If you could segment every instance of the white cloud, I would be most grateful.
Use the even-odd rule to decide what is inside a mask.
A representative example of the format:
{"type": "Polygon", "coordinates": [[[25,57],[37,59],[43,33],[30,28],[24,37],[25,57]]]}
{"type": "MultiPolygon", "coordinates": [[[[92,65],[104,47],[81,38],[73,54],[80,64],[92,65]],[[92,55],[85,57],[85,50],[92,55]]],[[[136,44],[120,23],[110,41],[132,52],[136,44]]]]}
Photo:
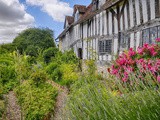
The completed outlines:
{"type": "Polygon", "coordinates": [[[60,22],[64,22],[65,15],[71,15],[72,13],[72,8],[68,5],[70,4],[59,0],[26,0],[26,1],[29,5],[36,6],[40,6],[42,11],[46,12],[47,14],[53,18],[53,20],[60,22]]]}
{"type": "Polygon", "coordinates": [[[0,44],[3,43],[5,43],[12,42],[12,41],[17,35],[17,34],[26,29],[29,27],[33,26],[34,22],[34,17],[29,14],[25,11],[25,9],[24,5],[19,2],[19,0],[0,0],[0,44]]]}

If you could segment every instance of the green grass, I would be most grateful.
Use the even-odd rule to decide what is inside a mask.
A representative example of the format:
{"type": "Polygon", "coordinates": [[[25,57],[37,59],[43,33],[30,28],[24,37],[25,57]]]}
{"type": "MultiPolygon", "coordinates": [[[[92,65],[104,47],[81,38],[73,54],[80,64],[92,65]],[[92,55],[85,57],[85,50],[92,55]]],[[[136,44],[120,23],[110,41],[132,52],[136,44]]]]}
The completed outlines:
{"type": "Polygon", "coordinates": [[[160,113],[160,89],[156,90],[148,88],[145,89],[140,91],[128,92],[121,94],[117,91],[116,90],[112,90],[108,87],[108,83],[105,82],[107,81],[100,81],[93,78],[85,78],[80,81],[79,81],[74,85],[72,87],[71,93],[67,102],[66,108],[64,109],[63,114],[63,118],[64,120],[68,119],[73,120],[159,120],[160,118],[159,111],[160,113]]]}

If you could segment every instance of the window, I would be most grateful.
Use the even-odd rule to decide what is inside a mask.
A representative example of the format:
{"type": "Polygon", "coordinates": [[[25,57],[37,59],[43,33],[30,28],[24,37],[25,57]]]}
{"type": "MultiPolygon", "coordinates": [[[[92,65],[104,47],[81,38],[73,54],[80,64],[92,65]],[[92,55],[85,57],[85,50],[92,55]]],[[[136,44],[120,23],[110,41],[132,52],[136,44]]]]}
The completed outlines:
{"type": "Polygon", "coordinates": [[[106,40],[102,41],[99,41],[99,53],[102,54],[107,54],[105,53],[110,54],[111,54],[112,48],[112,40],[106,40]]]}
{"type": "Polygon", "coordinates": [[[155,26],[157,27],[153,27],[146,29],[145,28],[142,32],[142,40],[144,41],[142,41],[144,45],[146,43],[151,44],[155,43],[156,38],[160,37],[160,26],[155,26]]]}

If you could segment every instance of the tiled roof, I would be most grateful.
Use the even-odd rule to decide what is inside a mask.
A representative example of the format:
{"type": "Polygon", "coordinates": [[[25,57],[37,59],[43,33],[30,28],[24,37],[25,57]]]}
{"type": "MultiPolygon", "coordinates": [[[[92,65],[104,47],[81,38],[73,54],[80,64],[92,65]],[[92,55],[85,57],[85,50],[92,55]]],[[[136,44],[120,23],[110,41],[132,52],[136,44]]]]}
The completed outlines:
{"type": "Polygon", "coordinates": [[[74,13],[72,14],[75,14],[77,10],[81,13],[85,13],[87,9],[86,6],[82,5],[74,5],[74,13]]]}
{"type": "MultiPolygon", "coordinates": [[[[63,36],[63,34],[64,36],[66,32],[72,27],[76,25],[84,22],[94,17],[94,16],[102,11],[110,8],[116,4],[125,0],[109,0],[107,1],[106,2],[100,9],[96,11],[92,11],[92,8],[93,4],[91,3],[86,9],[86,11],[84,15],[80,17],[80,18],[77,22],[73,23],[60,34],[57,39],[63,36]]],[[[75,13],[75,8],[74,11],[75,13]]]]}
{"type": "Polygon", "coordinates": [[[66,16],[66,20],[67,20],[69,25],[71,25],[74,21],[74,17],[70,16],[66,16]]]}

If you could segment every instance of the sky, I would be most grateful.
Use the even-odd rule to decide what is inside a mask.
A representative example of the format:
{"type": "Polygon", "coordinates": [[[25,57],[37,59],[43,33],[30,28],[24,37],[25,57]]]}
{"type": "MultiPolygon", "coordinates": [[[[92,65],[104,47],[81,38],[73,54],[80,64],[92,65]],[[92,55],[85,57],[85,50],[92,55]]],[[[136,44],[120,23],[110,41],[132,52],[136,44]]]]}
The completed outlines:
{"type": "Polygon", "coordinates": [[[64,22],[66,14],[67,15],[72,15],[73,11],[73,6],[76,4],[85,5],[89,5],[91,2],[91,0],[0,0],[0,44],[4,43],[8,43],[12,42],[15,37],[22,31],[26,29],[31,27],[48,28],[53,30],[54,32],[54,37],[56,38],[63,30],[64,22]]]}

